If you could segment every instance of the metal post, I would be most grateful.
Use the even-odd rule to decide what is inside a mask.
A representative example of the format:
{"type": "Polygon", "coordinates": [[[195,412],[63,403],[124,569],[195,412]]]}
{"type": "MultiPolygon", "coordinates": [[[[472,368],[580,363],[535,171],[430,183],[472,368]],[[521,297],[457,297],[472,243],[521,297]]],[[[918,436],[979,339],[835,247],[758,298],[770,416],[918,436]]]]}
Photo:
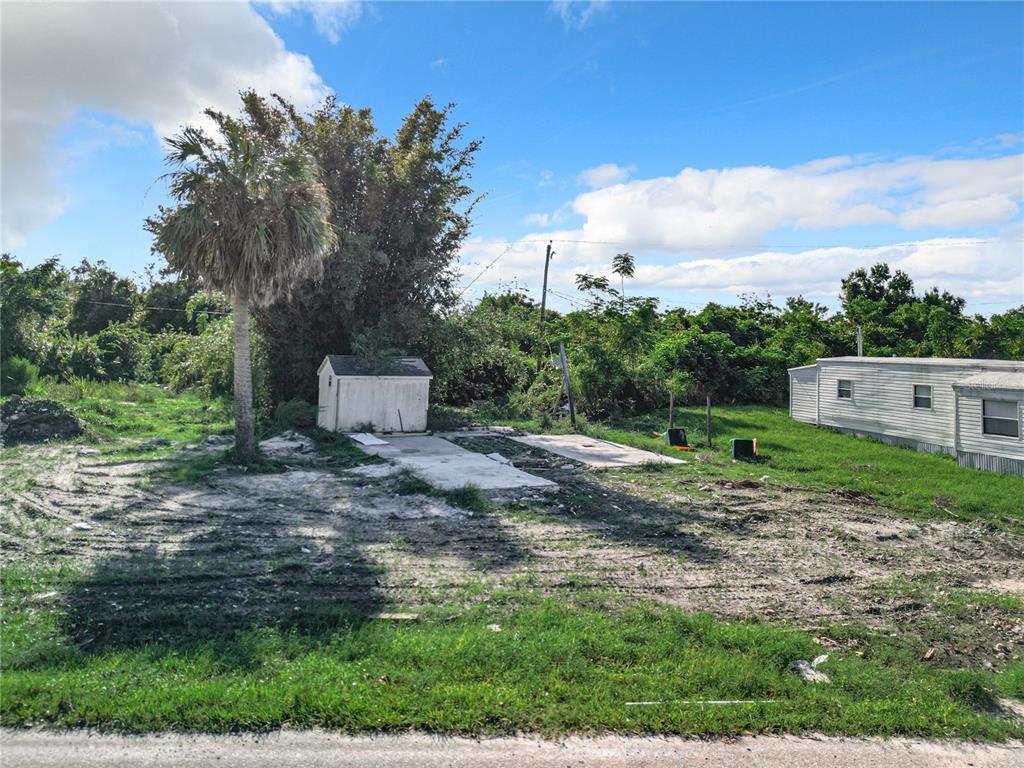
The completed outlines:
{"type": "Polygon", "coordinates": [[[674,392],[670,392],[669,417],[669,429],[671,430],[674,426],[674,392]]]}
{"type": "Polygon", "coordinates": [[[857,354],[858,358],[863,356],[863,338],[862,327],[858,324],[856,327],[856,334],[857,354]]]}
{"type": "Polygon", "coordinates": [[[562,370],[564,387],[567,393],[571,424],[575,431],[577,425],[573,394],[568,365],[563,343],[559,341],[559,350],[560,366],[562,370]]]}

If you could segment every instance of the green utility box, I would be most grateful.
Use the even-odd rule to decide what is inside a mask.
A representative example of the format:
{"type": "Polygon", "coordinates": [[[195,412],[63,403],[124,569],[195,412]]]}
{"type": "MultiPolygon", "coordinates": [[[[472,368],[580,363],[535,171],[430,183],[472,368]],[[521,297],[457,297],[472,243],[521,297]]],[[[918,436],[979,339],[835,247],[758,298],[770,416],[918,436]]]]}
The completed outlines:
{"type": "Polygon", "coordinates": [[[734,438],[729,440],[731,453],[733,458],[739,460],[751,461],[757,458],[757,439],[742,439],[734,438]]]}

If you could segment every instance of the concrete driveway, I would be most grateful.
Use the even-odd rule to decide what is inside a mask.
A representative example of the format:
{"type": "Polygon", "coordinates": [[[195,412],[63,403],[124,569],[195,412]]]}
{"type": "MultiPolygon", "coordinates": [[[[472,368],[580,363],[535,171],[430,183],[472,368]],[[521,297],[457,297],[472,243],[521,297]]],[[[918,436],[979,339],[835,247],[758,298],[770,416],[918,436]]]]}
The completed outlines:
{"type": "Polygon", "coordinates": [[[482,490],[492,490],[522,488],[555,488],[556,484],[549,480],[526,473],[508,464],[500,463],[482,454],[467,450],[441,437],[429,435],[385,435],[380,437],[384,444],[362,445],[363,450],[389,460],[401,467],[409,470],[436,488],[450,490],[471,483],[482,490]]]}
{"type": "Polygon", "coordinates": [[[606,768],[638,768],[676,766],[722,768],[783,766],[787,768],[932,768],[960,766],[979,768],[1009,768],[1024,765],[1024,745],[991,746],[906,740],[771,737],[743,738],[732,742],[614,736],[550,741],[527,738],[463,739],[414,734],[395,736],[348,736],[318,732],[282,732],[266,735],[193,735],[169,734],[135,737],[90,734],[86,732],[53,733],[9,730],[0,733],[0,752],[3,768],[116,768],[160,766],[179,768],[219,765],[237,768],[344,768],[369,765],[378,768],[550,768],[574,766],[602,766],[606,768]]]}
{"type": "Polygon", "coordinates": [[[577,461],[594,468],[604,468],[634,466],[651,463],[686,464],[686,460],[663,455],[579,434],[560,434],[558,435],[536,435],[510,436],[510,439],[577,461]]]}

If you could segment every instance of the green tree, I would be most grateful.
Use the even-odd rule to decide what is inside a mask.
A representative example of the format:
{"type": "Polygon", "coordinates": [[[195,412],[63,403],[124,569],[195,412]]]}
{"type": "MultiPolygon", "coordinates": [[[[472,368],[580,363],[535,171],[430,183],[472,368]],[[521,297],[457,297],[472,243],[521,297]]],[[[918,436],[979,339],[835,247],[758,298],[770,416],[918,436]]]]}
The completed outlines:
{"type": "Polygon", "coordinates": [[[68,275],[61,267],[56,256],[28,269],[7,253],[0,255],[0,358],[5,359],[16,356],[38,363],[37,338],[51,318],[62,313],[66,304],[68,275]]]}
{"type": "Polygon", "coordinates": [[[613,257],[612,268],[612,272],[620,277],[620,291],[623,297],[625,296],[624,285],[624,281],[626,277],[632,278],[635,274],[635,261],[633,256],[627,252],[617,254],[613,257]]]}
{"type": "MultiPolygon", "coordinates": [[[[220,136],[212,137],[198,127],[186,126],[180,134],[169,139],[168,163],[176,169],[169,174],[171,196],[179,203],[173,208],[163,208],[146,223],[155,238],[154,248],[165,257],[171,269],[190,279],[225,292],[233,302],[234,338],[234,386],[236,453],[241,460],[251,461],[255,450],[249,322],[249,306],[264,306],[287,294],[296,279],[322,275],[324,257],[337,242],[330,220],[330,203],[316,163],[297,143],[284,137],[272,142],[263,137],[251,121],[207,110],[220,136]]],[[[242,96],[246,104],[256,97],[252,93],[242,96]]]]}
{"type": "Polygon", "coordinates": [[[478,199],[468,184],[479,142],[464,139],[464,125],[451,123],[451,105],[440,107],[427,98],[417,103],[393,137],[380,136],[369,109],[357,110],[329,98],[310,115],[300,114],[289,104],[251,98],[245,103],[249,118],[267,140],[275,143],[293,135],[321,166],[331,205],[331,221],[340,239],[325,261],[323,280],[303,279],[289,296],[281,296],[256,315],[269,347],[272,391],[275,399],[315,398],[315,371],[325,353],[351,353],[357,338],[373,338],[379,344],[429,356],[433,315],[451,311],[457,303],[455,262],[470,226],[473,207],[478,199]]]}
{"type": "Polygon", "coordinates": [[[696,327],[682,333],[665,338],[659,343],[654,352],[655,363],[663,370],[666,381],[680,383],[689,393],[701,395],[706,405],[706,434],[708,448],[712,447],[712,399],[725,389],[735,374],[733,361],[737,354],[737,347],[727,335],[717,331],[705,332],[696,327]]]}
{"type": "Polygon", "coordinates": [[[71,310],[68,319],[68,331],[72,334],[96,335],[111,324],[129,322],[133,318],[138,291],[133,281],[119,275],[107,267],[105,262],[101,260],[93,264],[85,259],[72,270],[72,293],[71,310]]]}

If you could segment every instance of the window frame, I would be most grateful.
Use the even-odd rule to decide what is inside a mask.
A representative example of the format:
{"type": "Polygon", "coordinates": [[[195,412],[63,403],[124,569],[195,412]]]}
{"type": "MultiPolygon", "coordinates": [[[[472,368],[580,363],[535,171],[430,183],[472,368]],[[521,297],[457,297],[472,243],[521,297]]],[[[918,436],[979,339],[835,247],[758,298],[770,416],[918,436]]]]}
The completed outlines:
{"type": "Polygon", "coordinates": [[[934,387],[930,384],[915,384],[912,384],[912,408],[915,410],[922,410],[931,411],[934,407],[934,387]],[[918,395],[918,388],[925,388],[929,391],[927,397],[918,395]],[[918,399],[927,399],[928,406],[918,405],[918,399]]]}
{"type": "Polygon", "coordinates": [[[1022,434],[1021,425],[1020,404],[1020,400],[1008,400],[995,397],[983,397],[981,400],[981,419],[982,435],[987,438],[999,438],[1020,441],[1022,434]],[[1013,404],[1015,411],[1015,418],[1000,416],[987,416],[985,413],[985,405],[989,402],[995,402],[1013,404]],[[1006,434],[998,432],[990,432],[987,428],[987,421],[992,420],[999,422],[1005,422],[1014,423],[1016,434],[1006,434]]]}
{"type": "Polygon", "coordinates": [[[837,385],[836,396],[837,400],[840,400],[853,402],[854,396],[854,381],[851,379],[837,379],[837,385]],[[844,390],[843,385],[845,382],[848,386],[849,395],[845,396],[842,394],[844,390]]]}

